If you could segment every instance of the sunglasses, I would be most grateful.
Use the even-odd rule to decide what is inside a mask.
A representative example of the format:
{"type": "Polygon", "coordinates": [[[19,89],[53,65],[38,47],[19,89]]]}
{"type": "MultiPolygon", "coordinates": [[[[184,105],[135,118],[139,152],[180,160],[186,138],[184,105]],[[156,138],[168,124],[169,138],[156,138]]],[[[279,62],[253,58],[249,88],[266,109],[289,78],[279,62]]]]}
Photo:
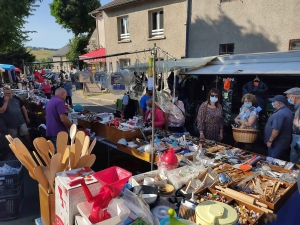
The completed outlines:
{"type": "Polygon", "coordinates": [[[210,97],[218,97],[218,95],[215,95],[211,94],[210,97]]]}

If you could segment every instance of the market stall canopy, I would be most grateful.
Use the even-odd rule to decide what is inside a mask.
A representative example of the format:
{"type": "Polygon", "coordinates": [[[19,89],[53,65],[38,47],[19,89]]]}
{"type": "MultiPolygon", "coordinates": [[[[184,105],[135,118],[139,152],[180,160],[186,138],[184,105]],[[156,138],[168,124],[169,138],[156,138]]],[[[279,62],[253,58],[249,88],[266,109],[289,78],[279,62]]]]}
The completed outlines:
{"type": "Polygon", "coordinates": [[[4,69],[5,70],[13,70],[15,67],[13,65],[5,64],[0,64],[0,68],[4,69]]]}
{"type": "MultiPolygon", "coordinates": [[[[194,58],[190,58],[180,59],[176,60],[176,62],[175,64],[175,60],[171,59],[166,61],[158,61],[155,63],[155,67],[160,71],[172,71],[182,69],[186,69],[190,70],[202,67],[204,66],[215,58],[217,57],[215,56],[210,56],[212,57],[194,58]]],[[[148,69],[149,65],[148,63],[142,63],[138,65],[142,68],[148,69]]],[[[131,65],[123,68],[130,70],[134,70],[136,69],[136,65],[131,65]]]]}
{"type": "Polygon", "coordinates": [[[104,48],[100,48],[94,51],[92,51],[80,56],[79,57],[80,60],[84,60],[84,62],[106,62],[106,58],[102,58],[94,59],[93,58],[97,57],[106,56],[106,49],[104,48]]]}
{"type": "Polygon", "coordinates": [[[211,75],[234,74],[246,75],[255,74],[273,75],[294,74],[300,74],[300,51],[290,51],[288,52],[281,52],[261,53],[249,54],[231,55],[227,55],[219,56],[203,67],[195,69],[191,71],[186,72],[183,74],[190,75],[211,75]]]}

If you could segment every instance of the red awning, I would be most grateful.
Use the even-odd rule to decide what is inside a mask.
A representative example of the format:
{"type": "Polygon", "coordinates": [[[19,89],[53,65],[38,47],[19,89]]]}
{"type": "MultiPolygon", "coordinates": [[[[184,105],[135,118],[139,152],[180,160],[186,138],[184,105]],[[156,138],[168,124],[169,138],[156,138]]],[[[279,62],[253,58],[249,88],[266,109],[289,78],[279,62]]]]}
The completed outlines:
{"type": "Polygon", "coordinates": [[[80,56],[79,57],[80,60],[84,60],[84,62],[106,62],[106,58],[90,59],[88,58],[93,58],[103,56],[107,55],[106,54],[106,49],[104,48],[100,48],[98,49],[80,56]]]}

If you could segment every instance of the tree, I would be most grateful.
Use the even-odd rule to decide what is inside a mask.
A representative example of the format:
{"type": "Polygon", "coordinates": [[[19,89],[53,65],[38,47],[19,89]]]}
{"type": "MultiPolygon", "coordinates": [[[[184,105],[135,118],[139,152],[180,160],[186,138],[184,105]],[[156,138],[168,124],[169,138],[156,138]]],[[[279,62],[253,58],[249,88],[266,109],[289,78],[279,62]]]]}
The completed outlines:
{"type": "Polygon", "coordinates": [[[7,64],[11,64],[17,67],[22,67],[23,63],[23,59],[25,63],[26,62],[34,62],[35,60],[35,56],[23,46],[19,46],[19,47],[6,53],[1,53],[0,56],[0,62],[7,64]]]}
{"type": "MultiPolygon", "coordinates": [[[[69,45],[69,51],[67,55],[67,59],[70,60],[76,60],[80,57],[79,56],[84,54],[88,52],[87,51],[86,46],[87,46],[89,41],[89,37],[87,35],[81,34],[80,36],[74,37],[69,45]]],[[[84,61],[74,61],[74,66],[79,66],[79,68],[82,68],[83,62],[84,61]]]]}
{"type": "MultiPolygon", "coordinates": [[[[37,6],[35,4],[37,0],[0,0],[0,7],[1,11],[0,16],[0,52],[5,53],[11,50],[19,48],[25,42],[29,40],[28,34],[35,31],[24,31],[23,28],[27,17],[30,16],[37,6]]],[[[39,0],[40,2],[43,0],[39,0]]]]}
{"type": "Polygon", "coordinates": [[[56,18],[56,22],[69,31],[72,31],[76,37],[84,33],[88,33],[88,38],[92,34],[96,26],[95,19],[87,14],[90,12],[101,6],[99,0],[53,0],[53,4],[50,4],[51,14],[53,16],[56,18]]]}

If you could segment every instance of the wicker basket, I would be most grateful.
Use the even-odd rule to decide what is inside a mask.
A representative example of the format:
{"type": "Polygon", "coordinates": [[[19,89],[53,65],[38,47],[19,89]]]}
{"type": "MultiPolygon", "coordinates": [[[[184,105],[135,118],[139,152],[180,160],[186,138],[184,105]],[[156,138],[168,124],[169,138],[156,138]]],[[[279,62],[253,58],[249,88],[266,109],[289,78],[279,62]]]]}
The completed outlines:
{"type": "Polygon", "coordinates": [[[251,129],[233,128],[232,129],[233,133],[233,137],[236,142],[247,143],[251,143],[255,142],[255,141],[257,137],[257,133],[258,135],[259,130],[251,129]]]}

